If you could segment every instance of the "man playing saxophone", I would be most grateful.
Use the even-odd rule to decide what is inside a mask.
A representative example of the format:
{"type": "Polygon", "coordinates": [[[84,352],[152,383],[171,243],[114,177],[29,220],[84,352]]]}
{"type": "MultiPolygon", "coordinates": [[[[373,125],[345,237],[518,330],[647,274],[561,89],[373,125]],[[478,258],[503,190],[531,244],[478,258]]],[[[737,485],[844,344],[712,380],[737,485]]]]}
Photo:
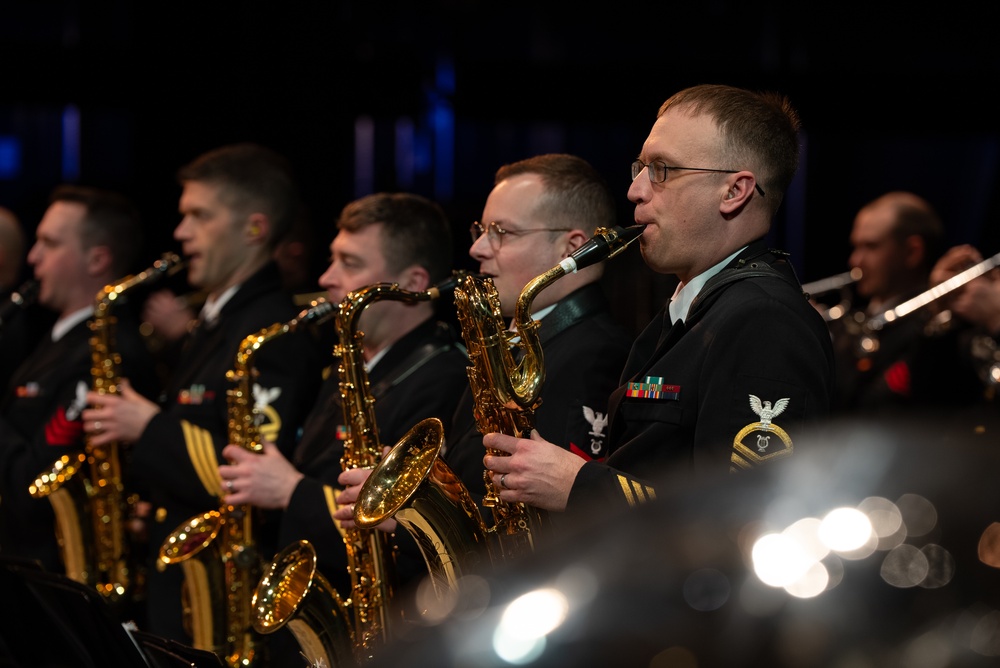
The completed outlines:
{"type": "MultiPolygon", "coordinates": [[[[0,401],[0,494],[0,547],[5,555],[35,559],[54,572],[63,572],[63,563],[57,543],[53,510],[48,498],[32,498],[29,488],[41,472],[51,470],[53,463],[63,455],[86,449],[82,415],[94,365],[89,341],[94,334],[87,322],[93,317],[97,293],[134,269],[142,246],[141,225],[137,210],[121,194],[80,186],[60,186],[52,192],[49,205],[36,230],[36,240],[27,257],[39,285],[38,303],[56,314],[57,320],[13,375],[0,401]]],[[[122,305],[116,312],[115,346],[122,359],[121,373],[144,392],[158,392],[154,363],[138,332],[136,303],[122,305]]]]}
{"type": "MultiPolygon", "coordinates": [[[[592,166],[580,157],[562,154],[544,154],[505,165],[497,170],[493,187],[486,200],[480,221],[472,224],[469,255],[479,263],[480,272],[493,278],[505,318],[513,317],[518,298],[529,281],[558,264],[591,238],[599,227],[613,228],[616,224],[614,198],[604,180],[592,166]]],[[[545,380],[540,392],[541,402],[534,413],[535,426],[585,461],[604,459],[607,453],[606,397],[615,387],[632,338],[614,319],[600,281],[605,266],[601,263],[566,275],[540,293],[532,304],[532,318],[541,323],[539,333],[544,359],[545,380]]],[[[467,386],[455,417],[456,437],[447,443],[444,459],[474,495],[483,493],[483,442],[473,416],[474,400],[467,386]]]]}
{"type": "Polygon", "coordinates": [[[825,321],[807,301],[783,253],[770,250],[764,239],[798,164],[798,115],[783,96],[709,84],[680,91],[663,104],[632,168],[628,198],[635,203],[635,223],[646,226],[640,239],[643,260],[654,271],[676,275],[680,281],[671,301],[635,341],[620,382],[608,401],[610,454],[605,462],[585,461],[533,432],[530,439],[498,434],[486,434],[483,443],[510,456],[486,456],[484,462],[505,501],[520,502],[551,511],[569,511],[593,525],[592,510],[622,510],[656,498],[656,486],[669,475],[715,476],[785,461],[794,452],[794,440],[810,422],[828,415],[833,389],[833,355],[825,321]]]}
{"type": "MultiPolygon", "coordinates": [[[[220,466],[220,476],[233,487],[226,501],[283,509],[280,534],[282,546],[305,538],[316,548],[319,569],[345,600],[352,593],[343,539],[335,523],[345,438],[351,437],[349,417],[344,415],[339,389],[338,358],[325,371],[326,379],[305,422],[302,437],[289,461],[271,444],[265,442],[263,456],[251,456],[231,444],[223,452],[231,463],[220,466]]],[[[385,300],[373,303],[361,314],[357,329],[361,334],[365,367],[374,401],[377,432],[384,446],[392,446],[418,422],[429,417],[441,418],[447,433],[456,402],[467,382],[465,368],[469,362],[452,327],[436,317],[436,304],[427,300],[413,303],[385,300]]],[[[350,292],[380,283],[396,283],[401,290],[420,294],[449,275],[452,260],[451,231],[442,208],[422,196],[404,193],[375,193],[346,204],[337,221],[337,233],[330,246],[330,265],[319,281],[331,303],[339,304],[350,292]]],[[[403,550],[398,561],[401,585],[425,570],[416,551],[403,550]]]]}
{"type": "MultiPolygon", "coordinates": [[[[147,604],[149,632],[190,645],[192,639],[185,627],[183,568],[160,565],[156,558],[165,539],[192,516],[218,509],[227,491],[217,472],[222,450],[229,440],[227,394],[232,385],[227,377],[245,338],[277,323],[290,321],[300,310],[282,286],[280,274],[272,260],[273,248],[301,213],[301,204],[291,167],[285,159],[263,146],[239,143],[207,152],[179,170],[181,220],[173,232],[188,261],[188,282],[208,295],[197,325],[188,336],[163,398],[157,402],[125,386],[120,396],[100,400],[92,395],[89,400],[102,406],[85,411],[85,427],[97,439],[116,439],[133,443],[134,467],[153,510],[149,529],[151,558],[147,604]]],[[[260,434],[290,454],[307,405],[319,385],[320,352],[314,339],[304,331],[289,334],[263,346],[254,359],[253,411],[260,434]]],[[[264,517],[264,525],[255,529],[259,558],[268,559],[276,549],[276,519],[264,517]]]]}

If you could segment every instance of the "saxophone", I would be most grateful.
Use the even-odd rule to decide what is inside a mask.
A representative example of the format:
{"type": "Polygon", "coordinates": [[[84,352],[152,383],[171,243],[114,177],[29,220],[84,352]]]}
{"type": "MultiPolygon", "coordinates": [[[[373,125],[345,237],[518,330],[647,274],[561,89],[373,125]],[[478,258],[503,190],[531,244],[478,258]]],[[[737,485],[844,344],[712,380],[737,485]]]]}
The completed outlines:
{"type": "MultiPolygon", "coordinates": [[[[390,608],[395,589],[394,558],[387,534],[372,527],[345,529],[345,546],[351,585],[350,597],[344,602],[331,584],[316,571],[315,550],[307,540],[295,543],[282,550],[267,570],[255,593],[256,627],[262,633],[271,633],[287,624],[297,639],[311,665],[339,666],[359,664],[371,659],[378,647],[390,638],[394,620],[390,608]]],[[[341,359],[338,370],[340,394],[345,418],[349,427],[341,462],[342,470],[374,467],[381,458],[382,449],[373,408],[375,400],[371,393],[362,355],[363,332],[357,331],[357,321],[364,309],[375,301],[390,300],[412,303],[437,299],[441,293],[454,287],[462,273],[457,271],[452,277],[424,292],[413,292],[400,289],[397,284],[377,283],[349,293],[340,304],[336,320],[338,340],[333,353],[341,359]]],[[[443,424],[438,418],[427,418],[410,429],[397,446],[439,447],[443,442],[443,424]]]]}
{"type": "MultiPolygon", "coordinates": [[[[501,500],[488,471],[483,474],[487,491],[482,504],[491,509],[494,521],[491,527],[483,520],[463,483],[439,457],[440,446],[417,447],[401,443],[390,451],[364,484],[355,507],[355,521],[361,527],[374,526],[392,516],[413,535],[427,564],[433,589],[440,598],[457,589],[459,578],[487,566],[519,557],[535,549],[535,537],[547,522],[539,510],[501,500]]],[[[468,370],[477,426],[482,433],[499,432],[521,437],[530,432],[544,379],[543,355],[538,330],[541,324],[531,318],[531,305],[538,294],[562,276],[619,254],[642,233],[643,225],[626,228],[599,228],[594,237],[557,265],[528,283],[518,298],[514,319],[523,356],[518,362],[511,351],[511,340],[515,335],[504,327],[498,295],[492,281],[471,276],[463,278],[455,291],[456,309],[472,365],[468,370]]],[[[506,455],[502,451],[489,450],[491,455],[506,455]]]]}
{"type": "MultiPolygon", "coordinates": [[[[136,587],[137,572],[124,525],[133,513],[137,498],[126,493],[123,481],[123,463],[119,444],[114,442],[98,446],[87,440],[85,451],[61,457],[28,488],[33,498],[48,498],[55,512],[57,536],[67,577],[94,587],[108,602],[116,605],[126,602],[136,587]]],[[[119,394],[121,357],[116,348],[115,332],[117,320],[112,311],[130,289],[178,272],[184,266],[177,254],[167,253],[142,273],[127,277],[117,284],[105,286],[96,296],[94,315],[89,324],[91,330],[92,390],[100,394],[119,394]]]]}
{"type": "MultiPolygon", "coordinates": [[[[160,548],[159,560],[162,565],[181,564],[190,601],[193,647],[211,651],[219,655],[228,666],[245,668],[259,664],[263,654],[259,637],[253,631],[251,620],[252,596],[261,574],[263,562],[256,545],[254,530],[257,512],[250,504],[235,506],[222,503],[220,509],[194,516],[171,533],[160,548]]],[[[318,300],[290,322],[275,324],[247,337],[242,341],[235,359],[234,368],[226,373],[232,386],[227,390],[228,442],[239,444],[247,450],[258,453],[263,449],[259,434],[258,418],[254,409],[252,386],[253,358],[260,348],[276,338],[329,316],[333,308],[328,302],[318,300]]]]}

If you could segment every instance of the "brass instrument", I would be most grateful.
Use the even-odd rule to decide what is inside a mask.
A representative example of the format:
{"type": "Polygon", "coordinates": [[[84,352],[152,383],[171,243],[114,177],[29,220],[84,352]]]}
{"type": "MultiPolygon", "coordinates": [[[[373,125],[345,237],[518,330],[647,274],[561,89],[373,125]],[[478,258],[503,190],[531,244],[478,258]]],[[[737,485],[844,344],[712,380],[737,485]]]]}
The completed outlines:
{"type": "MultiPolygon", "coordinates": [[[[184,570],[185,585],[190,598],[191,624],[194,648],[212,651],[222,657],[228,666],[245,668],[260,664],[262,649],[252,626],[252,597],[262,571],[263,563],[254,534],[257,511],[249,504],[234,506],[222,502],[220,509],[194,516],[171,533],[160,548],[159,559],[163,565],[180,564],[184,570]]],[[[267,343],[304,325],[324,318],[332,312],[333,306],[323,300],[303,311],[291,321],[273,325],[247,337],[242,341],[235,359],[234,368],[227,372],[227,379],[233,384],[227,391],[228,425],[229,442],[239,444],[249,451],[259,453],[263,448],[259,435],[259,418],[254,407],[252,388],[253,356],[267,343]]]]}
{"type": "MultiPolygon", "coordinates": [[[[500,500],[489,472],[483,473],[487,489],[484,504],[493,511],[494,525],[487,527],[465,486],[439,457],[440,446],[427,441],[423,447],[401,443],[391,450],[363,485],[355,509],[355,522],[360,526],[372,528],[392,516],[413,535],[427,563],[432,586],[439,597],[457,588],[460,577],[502,560],[513,559],[533,549],[538,527],[544,525],[544,517],[535,509],[500,500]]],[[[465,277],[456,289],[456,307],[472,365],[468,371],[475,405],[475,418],[480,432],[500,432],[522,437],[530,431],[544,376],[543,355],[538,333],[539,323],[531,318],[531,304],[539,293],[560,277],[618,254],[642,234],[643,225],[628,228],[598,229],[594,237],[562,262],[529,282],[518,298],[514,319],[524,357],[516,362],[510,348],[514,334],[504,327],[497,291],[491,280],[465,277]]],[[[506,453],[489,451],[496,456],[506,453]]]]}
{"type": "MultiPolygon", "coordinates": [[[[390,608],[395,587],[392,549],[384,532],[370,528],[345,529],[345,546],[351,583],[351,595],[346,602],[317,570],[314,548],[305,540],[288,546],[274,560],[261,581],[254,596],[255,628],[262,633],[272,633],[287,623],[311,665],[341,666],[364,662],[371,658],[378,647],[389,639],[393,624],[390,608]],[[353,652],[346,651],[353,644],[353,652]]],[[[341,463],[343,470],[374,467],[381,458],[382,451],[373,409],[375,400],[370,391],[362,353],[363,332],[357,331],[357,321],[365,308],[376,301],[391,300],[413,303],[437,299],[442,292],[453,287],[461,272],[422,293],[401,290],[396,284],[378,283],[349,293],[340,304],[336,320],[338,341],[333,353],[341,359],[338,371],[343,411],[349,427],[341,463]]],[[[426,447],[429,442],[440,449],[443,439],[443,425],[438,418],[427,418],[411,428],[396,447],[426,447]]]]}
{"type": "Polygon", "coordinates": [[[862,270],[856,267],[848,271],[801,285],[802,291],[811,298],[820,295],[840,290],[842,294],[840,302],[822,312],[825,321],[837,320],[848,313],[851,305],[851,296],[848,289],[862,278],[862,270]]]}
{"type": "Polygon", "coordinates": [[[27,307],[37,299],[39,284],[36,280],[27,280],[18,289],[11,292],[6,300],[0,308],[0,330],[14,313],[27,307]]]}
{"type": "Polygon", "coordinates": [[[1000,252],[956,274],[950,278],[892,308],[868,318],[863,323],[864,331],[859,341],[860,354],[867,355],[876,352],[879,347],[878,333],[887,325],[930,305],[931,303],[1000,265],[1000,252]]]}
{"type": "MultiPolygon", "coordinates": [[[[137,498],[126,494],[120,443],[114,442],[98,446],[88,439],[84,452],[63,456],[54,463],[50,471],[43,472],[28,489],[33,497],[50,499],[56,518],[56,531],[67,577],[95,587],[106,600],[115,604],[125,601],[135,586],[136,574],[124,524],[133,513],[137,498]],[[79,472],[86,468],[86,475],[79,472]]],[[[178,272],[184,265],[176,254],[167,253],[141,273],[127,277],[117,284],[105,286],[96,296],[95,311],[89,325],[92,332],[90,343],[92,362],[92,390],[102,395],[119,393],[121,357],[116,348],[115,332],[117,320],[112,311],[129,290],[178,272]]]]}

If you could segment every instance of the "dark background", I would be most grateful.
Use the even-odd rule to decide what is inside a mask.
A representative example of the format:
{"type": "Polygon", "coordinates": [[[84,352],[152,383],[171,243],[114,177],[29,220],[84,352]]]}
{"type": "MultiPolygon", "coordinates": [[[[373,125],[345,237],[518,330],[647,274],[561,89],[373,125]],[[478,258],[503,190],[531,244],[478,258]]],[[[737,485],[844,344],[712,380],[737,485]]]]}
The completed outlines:
{"type": "MultiPolygon", "coordinates": [[[[133,197],[149,225],[147,260],[173,249],[178,167],[207,149],[245,139],[268,145],[290,157],[299,174],[311,213],[315,276],[323,268],[335,216],[348,200],[375,190],[412,190],[438,199],[454,220],[457,265],[467,264],[467,225],[478,216],[499,164],[542,152],[567,151],[590,159],[620,195],[622,223],[631,221],[627,167],[640,148],[661,102],[678,89],[697,83],[721,83],[785,92],[799,110],[804,124],[802,168],[774,227],[773,244],[791,252],[804,282],[846,270],[849,226],[858,207],[889,189],[908,189],[927,197],[947,221],[951,243],[975,243],[987,255],[998,251],[1000,140],[995,102],[1000,64],[995,30],[1000,9],[959,2],[945,4],[740,2],[488,3],[479,0],[418,2],[193,2],[147,3],[41,0],[0,3],[0,204],[14,210],[31,234],[53,186],[68,181],[114,188],[133,197]],[[373,136],[365,170],[356,166],[356,127],[373,136]],[[67,135],[67,119],[78,118],[78,140],[67,135]],[[66,148],[75,146],[80,154],[67,160],[66,148]]],[[[632,254],[611,284],[615,290],[660,282],[632,254]]],[[[637,287],[639,297],[620,300],[641,323],[660,295],[637,287]]]]}

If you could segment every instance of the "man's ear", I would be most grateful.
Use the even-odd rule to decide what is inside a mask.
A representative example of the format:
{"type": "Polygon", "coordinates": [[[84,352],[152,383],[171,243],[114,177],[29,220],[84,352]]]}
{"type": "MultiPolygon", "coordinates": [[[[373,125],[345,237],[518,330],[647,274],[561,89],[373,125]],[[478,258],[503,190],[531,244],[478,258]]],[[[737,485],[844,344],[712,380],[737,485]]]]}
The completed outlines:
{"type": "Polygon", "coordinates": [[[912,269],[920,267],[923,263],[927,252],[924,240],[920,235],[912,234],[905,239],[904,244],[904,254],[906,266],[912,269]]]}
{"type": "Polygon", "coordinates": [[[412,265],[403,271],[400,277],[399,287],[410,292],[424,292],[431,286],[429,274],[426,268],[419,265],[412,265]]]}
{"type": "Polygon", "coordinates": [[[270,223],[268,218],[265,214],[257,212],[250,215],[246,224],[246,234],[249,242],[253,244],[265,244],[269,236],[270,228],[270,223]]]}
{"type": "Polygon", "coordinates": [[[105,245],[95,245],[86,250],[86,262],[87,270],[90,276],[98,276],[110,274],[113,264],[113,257],[110,247],[105,245]]]}
{"type": "Polygon", "coordinates": [[[572,229],[566,236],[563,241],[563,247],[560,257],[564,258],[568,257],[585,243],[590,240],[590,236],[582,230],[578,229],[572,229]]]}
{"type": "Polygon", "coordinates": [[[720,211],[725,215],[734,214],[747,203],[755,192],[756,179],[753,173],[749,171],[741,171],[727,176],[726,183],[727,187],[720,205],[720,211]]]}

